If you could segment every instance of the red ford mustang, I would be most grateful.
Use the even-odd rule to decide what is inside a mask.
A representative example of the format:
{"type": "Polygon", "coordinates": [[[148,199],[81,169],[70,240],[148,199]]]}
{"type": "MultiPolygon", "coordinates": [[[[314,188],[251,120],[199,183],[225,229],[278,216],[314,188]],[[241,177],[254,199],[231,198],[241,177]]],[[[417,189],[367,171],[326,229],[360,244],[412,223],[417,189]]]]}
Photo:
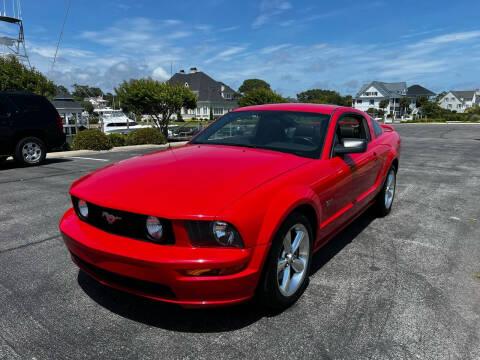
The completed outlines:
{"type": "Polygon", "coordinates": [[[74,261],[83,271],[104,284],[150,298],[179,304],[185,307],[230,305],[244,301],[257,294],[270,308],[286,308],[297,300],[307,285],[312,254],[371,205],[375,206],[381,217],[390,213],[394,196],[401,141],[392,127],[378,124],[365,113],[351,108],[308,104],[281,104],[240,108],[223,116],[182,147],[125,160],[94,172],[76,181],[71,188],[73,207],[63,217],[60,224],[62,235],[74,261]]]}

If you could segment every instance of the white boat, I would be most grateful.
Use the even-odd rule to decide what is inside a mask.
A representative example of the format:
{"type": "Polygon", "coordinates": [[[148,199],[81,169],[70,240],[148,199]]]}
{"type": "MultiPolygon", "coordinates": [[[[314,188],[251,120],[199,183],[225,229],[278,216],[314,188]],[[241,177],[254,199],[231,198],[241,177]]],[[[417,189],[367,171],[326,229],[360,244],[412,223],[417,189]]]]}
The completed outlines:
{"type": "Polygon", "coordinates": [[[106,107],[108,108],[96,109],[93,111],[99,114],[99,121],[102,128],[102,131],[106,134],[118,133],[127,134],[130,132],[138,129],[152,127],[148,125],[140,125],[134,121],[130,119],[124,114],[122,110],[114,109],[106,107]]]}

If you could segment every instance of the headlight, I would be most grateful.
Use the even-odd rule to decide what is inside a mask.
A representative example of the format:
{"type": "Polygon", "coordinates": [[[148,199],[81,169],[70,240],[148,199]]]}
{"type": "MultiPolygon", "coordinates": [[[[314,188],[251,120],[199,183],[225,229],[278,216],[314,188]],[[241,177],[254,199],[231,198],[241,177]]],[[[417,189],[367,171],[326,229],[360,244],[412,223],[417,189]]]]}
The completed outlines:
{"type": "Polygon", "coordinates": [[[186,221],[187,231],[192,245],[198,247],[226,247],[243,248],[244,246],[241,236],[234,226],[226,222],[220,221],[209,222],[207,221],[186,221]]]}
{"type": "Polygon", "coordinates": [[[157,242],[161,240],[162,240],[163,235],[164,231],[162,222],[159,218],[151,216],[148,216],[146,220],[146,228],[147,234],[151,240],[153,240],[157,242]]]}
{"type": "Polygon", "coordinates": [[[235,242],[236,235],[236,231],[229,223],[218,221],[212,222],[212,230],[216,241],[220,244],[227,246],[234,246],[235,242]]]}
{"type": "Polygon", "coordinates": [[[88,205],[86,201],[81,199],[78,199],[77,204],[76,202],[77,211],[80,217],[84,219],[86,219],[88,218],[89,210],[88,205]]]}

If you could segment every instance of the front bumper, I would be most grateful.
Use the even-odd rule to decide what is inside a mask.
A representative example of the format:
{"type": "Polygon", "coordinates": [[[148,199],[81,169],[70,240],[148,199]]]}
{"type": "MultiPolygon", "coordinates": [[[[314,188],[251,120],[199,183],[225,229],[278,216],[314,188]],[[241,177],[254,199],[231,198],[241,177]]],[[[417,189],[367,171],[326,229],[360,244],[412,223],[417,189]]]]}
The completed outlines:
{"type": "Polygon", "coordinates": [[[60,228],[64,241],[72,256],[73,261],[85,272],[102,283],[134,294],[158,300],[179,304],[185,307],[196,307],[230,305],[244,301],[253,296],[261,271],[267,249],[266,245],[245,249],[199,248],[191,247],[187,234],[181,221],[173,221],[176,242],[174,246],[156,244],[127,238],[107,233],[79,220],[74,211],[70,208],[60,222],[60,228]],[[227,268],[242,265],[246,266],[241,271],[231,275],[219,276],[186,276],[181,271],[191,269],[227,268]]]}

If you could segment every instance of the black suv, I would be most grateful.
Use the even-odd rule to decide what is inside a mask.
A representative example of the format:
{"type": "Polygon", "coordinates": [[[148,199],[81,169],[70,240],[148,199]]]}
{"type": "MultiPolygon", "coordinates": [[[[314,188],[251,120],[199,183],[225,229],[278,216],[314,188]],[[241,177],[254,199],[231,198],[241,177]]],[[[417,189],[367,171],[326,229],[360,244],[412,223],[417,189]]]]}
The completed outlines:
{"type": "Polygon", "coordinates": [[[42,96],[21,92],[0,92],[0,163],[6,160],[7,156],[13,156],[17,162],[28,166],[41,164],[45,159],[46,153],[53,148],[62,146],[65,142],[66,137],[63,131],[63,124],[62,119],[55,108],[49,100],[42,96]]]}

